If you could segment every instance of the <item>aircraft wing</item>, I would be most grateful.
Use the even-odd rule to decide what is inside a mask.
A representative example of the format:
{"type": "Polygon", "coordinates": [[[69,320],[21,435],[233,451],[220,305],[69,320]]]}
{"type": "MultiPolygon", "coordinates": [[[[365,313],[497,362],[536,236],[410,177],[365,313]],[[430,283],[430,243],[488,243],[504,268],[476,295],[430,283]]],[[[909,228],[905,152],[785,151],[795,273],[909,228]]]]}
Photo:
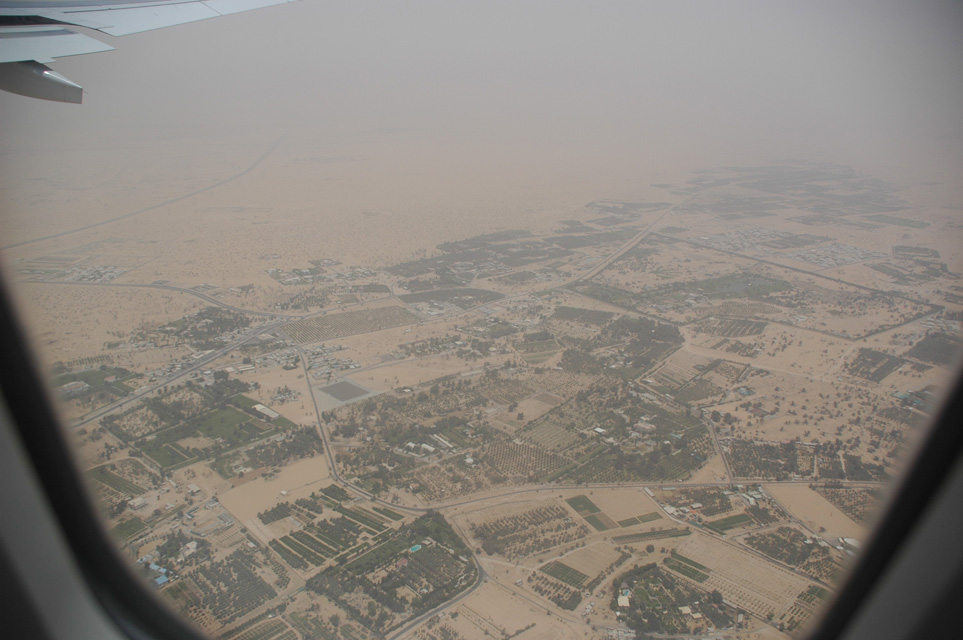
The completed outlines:
{"type": "Polygon", "coordinates": [[[67,25],[85,27],[113,36],[120,36],[291,2],[295,0],[157,0],[141,2],[125,0],[0,0],[0,89],[36,98],[81,104],[83,91],[80,86],[45,66],[61,57],[106,51],[114,48],[97,39],[68,29],[67,25]]]}

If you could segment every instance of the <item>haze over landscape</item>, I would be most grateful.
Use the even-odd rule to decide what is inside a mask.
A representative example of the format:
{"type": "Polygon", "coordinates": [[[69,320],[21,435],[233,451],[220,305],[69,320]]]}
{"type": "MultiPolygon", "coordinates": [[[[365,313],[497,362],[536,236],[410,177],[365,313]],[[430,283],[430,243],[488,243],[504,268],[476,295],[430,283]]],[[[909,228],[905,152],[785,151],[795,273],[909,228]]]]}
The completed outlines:
{"type": "Polygon", "coordinates": [[[160,596],[214,636],[242,640],[319,639],[643,638],[650,633],[751,638],[797,638],[837,588],[851,558],[870,535],[874,514],[959,363],[963,309],[963,41],[963,8],[950,2],[664,3],[335,3],[304,1],[109,41],[118,51],[57,61],[55,68],[88,91],[79,108],[0,93],[1,258],[91,484],[126,558],[160,596]]]}

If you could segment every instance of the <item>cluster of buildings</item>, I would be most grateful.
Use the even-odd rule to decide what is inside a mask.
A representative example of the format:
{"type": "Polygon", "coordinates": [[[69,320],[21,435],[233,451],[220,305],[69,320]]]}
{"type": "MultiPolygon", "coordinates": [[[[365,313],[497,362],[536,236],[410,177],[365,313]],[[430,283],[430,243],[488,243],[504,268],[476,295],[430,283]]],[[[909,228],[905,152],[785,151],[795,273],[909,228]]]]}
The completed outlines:
{"type": "Polygon", "coordinates": [[[119,267],[111,265],[105,265],[103,266],[72,267],[64,273],[64,279],[68,281],[81,282],[98,282],[103,283],[110,282],[124,273],[126,271],[119,267]]]}

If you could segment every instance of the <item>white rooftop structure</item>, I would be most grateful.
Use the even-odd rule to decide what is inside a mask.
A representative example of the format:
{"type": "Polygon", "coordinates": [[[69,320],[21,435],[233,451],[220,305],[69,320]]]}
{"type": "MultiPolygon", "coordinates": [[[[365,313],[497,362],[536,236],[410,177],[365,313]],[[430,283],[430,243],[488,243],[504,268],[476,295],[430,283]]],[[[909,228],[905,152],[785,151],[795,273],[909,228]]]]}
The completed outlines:
{"type": "Polygon", "coordinates": [[[275,419],[281,416],[280,414],[266,406],[262,404],[255,404],[252,408],[270,419],[275,419]]]}

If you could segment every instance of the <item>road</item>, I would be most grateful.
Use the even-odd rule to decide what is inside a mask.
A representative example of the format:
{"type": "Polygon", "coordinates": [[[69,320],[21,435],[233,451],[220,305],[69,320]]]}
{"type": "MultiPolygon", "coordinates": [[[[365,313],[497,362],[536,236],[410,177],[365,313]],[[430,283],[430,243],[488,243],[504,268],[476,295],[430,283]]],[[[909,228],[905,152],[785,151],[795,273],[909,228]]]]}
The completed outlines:
{"type": "Polygon", "coordinates": [[[132,283],[99,282],[83,281],[43,280],[24,280],[22,284],[39,284],[73,286],[90,286],[165,290],[194,296],[221,307],[241,314],[273,318],[283,318],[287,320],[297,320],[307,316],[272,312],[256,311],[232,305],[204,293],[192,289],[163,284],[150,283],[146,284],[132,283]]]}
{"type": "Polygon", "coordinates": [[[121,409],[134,402],[180,379],[218,359],[261,334],[274,329],[280,326],[280,322],[266,324],[248,331],[239,339],[194,361],[182,370],[151,385],[145,385],[131,394],[117,401],[92,412],[81,419],[70,424],[72,428],[78,428],[121,409]]]}
{"type": "Polygon", "coordinates": [[[433,616],[438,614],[452,607],[468,597],[480,588],[483,583],[489,579],[485,571],[473,557],[477,570],[477,577],[475,583],[469,588],[458,595],[454,598],[423,614],[413,619],[386,637],[386,640],[395,640],[403,636],[408,632],[417,627],[433,616]]]}
{"type": "MultiPolygon", "coordinates": [[[[296,314],[249,310],[233,305],[200,291],[166,284],[105,283],[29,280],[33,284],[55,284],[69,286],[91,286],[164,290],[194,296],[211,304],[239,313],[273,320],[247,332],[235,341],[192,362],[181,371],[154,384],[143,387],[129,396],[89,414],[73,426],[80,427],[121,409],[213,362],[260,335],[290,322],[326,313],[296,314]]],[[[333,450],[309,374],[307,352],[298,344],[296,348],[313,403],[317,430],[322,442],[332,478],[362,496],[385,506],[414,515],[423,514],[431,509],[443,512],[491,501],[503,500],[524,495],[558,491],[563,489],[598,490],[618,488],[639,490],[647,486],[658,486],[665,483],[644,482],[611,484],[598,483],[561,486],[550,484],[510,487],[480,496],[434,504],[429,507],[399,505],[383,500],[341,475],[335,460],[333,450]]],[[[526,592],[514,589],[493,579],[473,555],[477,575],[474,583],[453,599],[411,620],[387,636],[386,640],[398,640],[433,616],[455,606],[473,594],[488,580],[541,610],[547,611],[569,623],[588,624],[583,621],[560,614],[526,592]]],[[[691,196],[667,208],[644,228],[590,269],[551,288],[560,289],[595,277],[637,246],[675,209],[693,199],[697,194],[691,196]]],[[[187,198],[231,181],[254,169],[272,151],[273,146],[244,171],[224,181],[157,205],[102,222],[10,246],[18,246],[77,232],[140,214],[187,198]]],[[[686,487],[713,487],[728,488],[737,482],[726,460],[727,482],[686,483],[686,487]]],[[[452,317],[477,312],[477,307],[423,321],[427,324],[450,321],[452,317]]],[[[773,562],[771,558],[730,540],[721,539],[722,543],[747,551],[769,562],[773,562]]],[[[434,356],[429,355],[388,363],[378,363],[364,367],[359,371],[367,371],[399,362],[410,362],[434,356]]],[[[844,486],[878,486],[884,483],[841,481],[844,486]]],[[[497,302],[503,304],[530,297],[528,293],[503,298],[497,302]]],[[[720,540],[719,536],[693,526],[693,532],[720,540]]],[[[721,446],[714,430],[710,429],[716,450],[722,456],[721,446]]],[[[282,595],[291,595],[302,587],[292,585],[282,595]]],[[[814,579],[790,567],[775,563],[810,580],[814,579]]],[[[666,515],[671,521],[690,526],[690,522],[666,515]]],[[[810,484],[812,480],[793,480],[784,484],[810,484]]],[[[783,507],[792,522],[803,525],[783,507]]],[[[761,482],[757,480],[744,480],[746,484],[761,482]]]]}
{"type": "Polygon", "coordinates": [[[15,243],[0,247],[5,250],[17,247],[29,245],[89,230],[154,211],[228,184],[244,176],[253,171],[268,157],[274,152],[287,134],[286,131],[264,151],[254,159],[251,164],[239,172],[206,186],[176,197],[133,211],[97,222],[36,238],[15,243]]]}

